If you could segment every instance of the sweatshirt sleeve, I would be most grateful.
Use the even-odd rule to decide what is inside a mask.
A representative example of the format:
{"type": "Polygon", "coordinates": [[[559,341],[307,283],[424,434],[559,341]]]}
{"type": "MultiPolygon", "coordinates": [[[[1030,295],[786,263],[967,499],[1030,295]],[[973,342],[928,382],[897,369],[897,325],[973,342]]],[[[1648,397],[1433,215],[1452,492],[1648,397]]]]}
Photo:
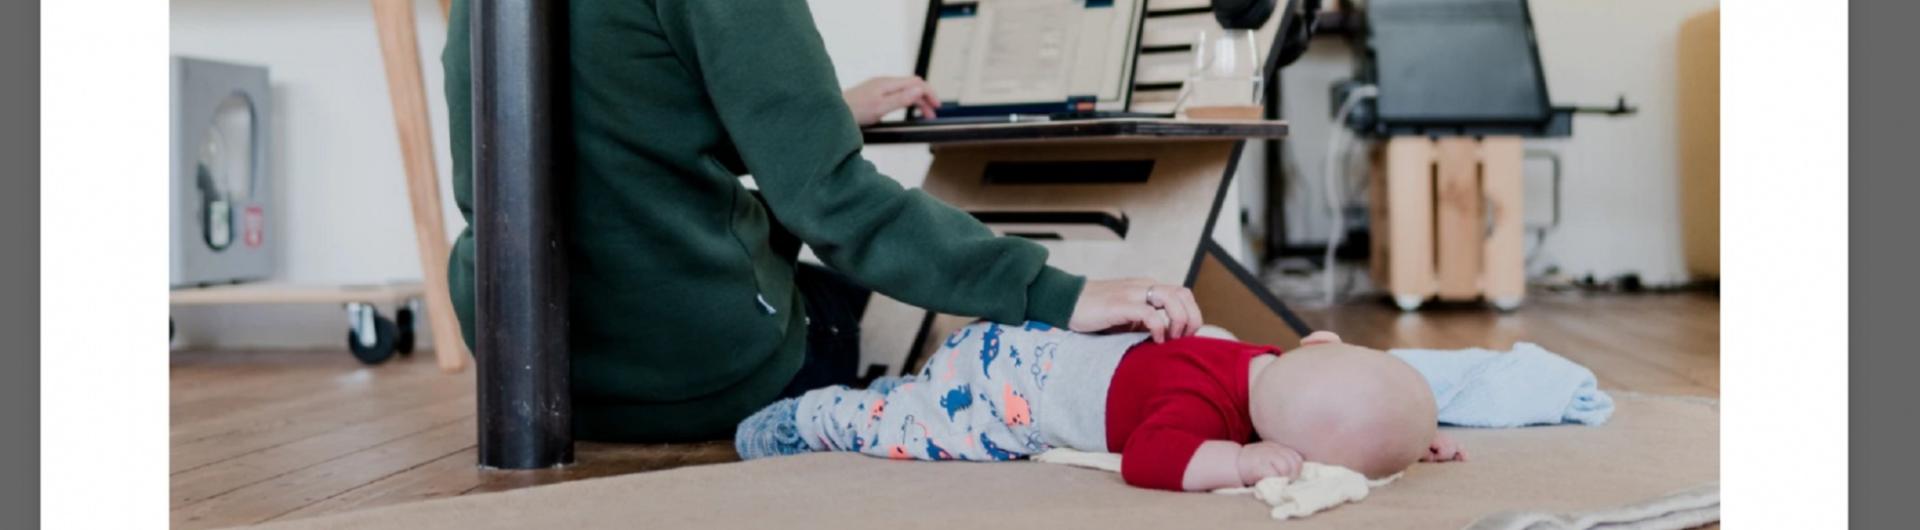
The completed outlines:
{"type": "Polygon", "coordinates": [[[1151,405],[1146,418],[1127,438],[1122,453],[1122,478],[1126,483],[1138,487],[1184,492],[1183,483],[1187,467],[1201,445],[1211,439],[1226,439],[1226,428],[1215,410],[1199,397],[1183,394],[1172,394],[1151,405]]]}
{"type": "Polygon", "coordinates": [[[678,57],[701,81],[745,167],[756,178],[773,216],[813,249],[827,264],[875,290],[904,302],[950,314],[978,316],[1006,323],[1033,320],[1066,326],[1085,279],[1045,265],[1047,249],[1027,240],[996,236],[977,220],[917,190],[905,190],[862,157],[863,140],[847,106],[805,0],[655,0],[662,31],[678,57]]]}

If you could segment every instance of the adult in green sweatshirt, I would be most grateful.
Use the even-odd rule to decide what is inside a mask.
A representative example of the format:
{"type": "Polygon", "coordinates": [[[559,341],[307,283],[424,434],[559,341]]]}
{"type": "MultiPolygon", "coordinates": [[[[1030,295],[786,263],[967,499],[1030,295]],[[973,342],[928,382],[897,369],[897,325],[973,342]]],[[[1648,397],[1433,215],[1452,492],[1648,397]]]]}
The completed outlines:
{"type": "MultiPolygon", "coordinates": [[[[881,174],[861,155],[862,137],[804,0],[575,0],[566,3],[570,28],[564,39],[570,63],[554,69],[565,78],[571,132],[564,224],[568,233],[574,431],[582,440],[667,441],[726,438],[739,420],[792,389],[810,353],[807,292],[834,292],[797,284],[796,245],[779,244],[783,233],[809,245],[824,263],[857,284],[918,307],[1010,323],[1032,320],[1089,332],[1121,327],[1148,328],[1158,338],[1191,335],[1201,320],[1187,290],[1138,279],[1088,281],[1045,265],[1047,250],[1031,241],[996,236],[969,216],[881,174]],[[751,173],[764,197],[756,198],[738,178],[751,173]]],[[[471,224],[472,200],[469,1],[455,0],[442,59],[450,118],[456,204],[471,224]]],[[[449,265],[452,298],[469,345],[474,335],[474,239],[470,227],[456,241],[449,265]]],[[[868,119],[913,101],[934,102],[923,83],[894,83],[847,92],[868,119]]]]}

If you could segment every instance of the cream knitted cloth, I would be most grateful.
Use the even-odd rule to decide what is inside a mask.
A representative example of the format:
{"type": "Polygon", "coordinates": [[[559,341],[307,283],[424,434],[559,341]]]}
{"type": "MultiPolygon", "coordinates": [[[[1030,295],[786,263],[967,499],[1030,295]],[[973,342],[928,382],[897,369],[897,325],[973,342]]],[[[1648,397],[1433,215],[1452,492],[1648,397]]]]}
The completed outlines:
{"type": "MultiPolygon", "coordinates": [[[[1225,488],[1213,491],[1218,494],[1250,494],[1271,506],[1270,517],[1280,520],[1307,516],[1349,502],[1356,502],[1364,499],[1372,488],[1386,485],[1401,476],[1397,474],[1378,480],[1368,480],[1361,473],[1342,467],[1309,462],[1303,466],[1299,479],[1276,477],[1264,479],[1251,487],[1225,488]]],[[[1057,447],[1032,458],[1037,462],[1074,466],[1116,472],[1120,471],[1121,455],[1112,453],[1091,453],[1057,447]]]]}

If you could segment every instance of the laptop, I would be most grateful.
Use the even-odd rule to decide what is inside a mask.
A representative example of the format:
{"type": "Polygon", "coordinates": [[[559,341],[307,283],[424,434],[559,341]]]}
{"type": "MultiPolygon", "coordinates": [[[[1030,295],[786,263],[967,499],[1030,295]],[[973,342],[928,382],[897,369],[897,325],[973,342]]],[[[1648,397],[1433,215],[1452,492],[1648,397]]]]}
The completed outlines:
{"type": "Polygon", "coordinates": [[[1004,123],[1123,117],[1171,117],[1166,114],[1127,112],[1132,98],[1135,64],[1147,0],[930,0],[915,70],[943,98],[935,118],[925,118],[910,108],[904,121],[884,122],[874,127],[901,127],[974,123],[1004,123]]]}

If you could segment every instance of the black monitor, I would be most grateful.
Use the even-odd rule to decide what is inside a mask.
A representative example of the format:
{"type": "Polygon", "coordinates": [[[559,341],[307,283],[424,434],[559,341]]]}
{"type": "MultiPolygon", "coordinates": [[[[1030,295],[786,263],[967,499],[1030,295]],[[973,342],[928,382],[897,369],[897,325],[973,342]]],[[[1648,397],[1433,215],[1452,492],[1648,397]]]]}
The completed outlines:
{"type": "Polygon", "coordinates": [[[1550,134],[1561,118],[1550,103],[1526,0],[1371,0],[1366,11],[1370,76],[1380,91],[1373,106],[1376,132],[1391,134],[1476,131],[1550,134]]]}

